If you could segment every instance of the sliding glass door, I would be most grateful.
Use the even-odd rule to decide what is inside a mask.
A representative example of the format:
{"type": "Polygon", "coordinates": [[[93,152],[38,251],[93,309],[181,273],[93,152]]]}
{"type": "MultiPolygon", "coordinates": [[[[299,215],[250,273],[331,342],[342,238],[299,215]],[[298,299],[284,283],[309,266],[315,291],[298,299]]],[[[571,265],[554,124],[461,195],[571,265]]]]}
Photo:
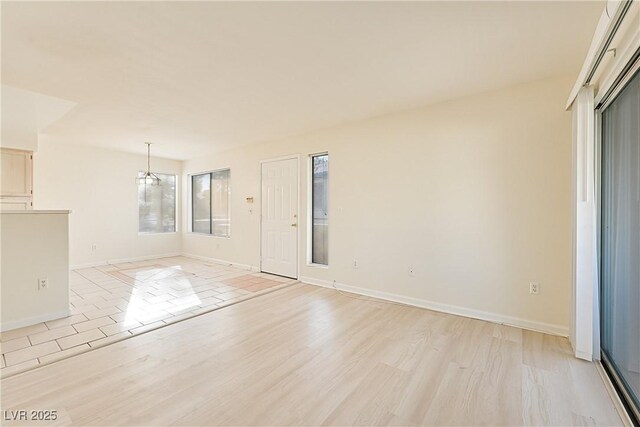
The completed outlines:
{"type": "Polygon", "coordinates": [[[638,73],[608,107],[602,113],[602,123],[601,252],[601,343],[603,360],[632,411],[638,418],[640,403],[640,73],[638,73]]]}

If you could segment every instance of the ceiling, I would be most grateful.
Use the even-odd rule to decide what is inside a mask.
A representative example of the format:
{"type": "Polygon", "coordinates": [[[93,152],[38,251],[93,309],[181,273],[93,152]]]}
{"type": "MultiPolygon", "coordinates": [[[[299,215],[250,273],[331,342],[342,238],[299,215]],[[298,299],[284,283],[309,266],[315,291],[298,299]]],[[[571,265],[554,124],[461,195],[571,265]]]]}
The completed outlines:
{"type": "Polygon", "coordinates": [[[260,142],[442,101],[559,74],[578,73],[604,3],[595,2],[121,2],[2,2],[2,83],[75,103],[76,107],[43,131],[47,139],[75,144],[86,144],[143,153],[145,140],[153,142],[156,156],[186,159],[245,144],[260,142]]]}

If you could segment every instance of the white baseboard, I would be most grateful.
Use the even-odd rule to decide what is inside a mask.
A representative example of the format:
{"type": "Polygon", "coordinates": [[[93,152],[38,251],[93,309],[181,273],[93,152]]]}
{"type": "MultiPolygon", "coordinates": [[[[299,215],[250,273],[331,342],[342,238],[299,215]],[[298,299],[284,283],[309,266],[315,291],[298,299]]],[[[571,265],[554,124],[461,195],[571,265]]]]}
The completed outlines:
{"type": "MultiPolygon", "coordinates": [[[[462,307],[446,304],[439,303],[423,299],[404,296],[396,294],[336,283],[336,288],[342,291],[379,299],[395,302],[440,312],[487,321],[555,335],[567,337],[569,334],[568,328],[564,326],[535,321],[462,307]]],[[[330,281],[322,280],[309,277],[300,277],[298,280],[304,283],[333,289],[333,283],[330,281]]]]}
{"type": "Polygon", "coordinates": [[[590,353],[585,352],[581,351],[575,351],[575,357],[585,360],[590,361],[590,362],[593,361],[593,355],[590,353]]]}
{"type": "Polygon", "coordinates": [[[121,263],[143,261],[177,256],[181,256],[183,254],[180,252],[174,252],[168,253],[155,255],[151,255],[135,257],[119,259],[108,260],[98,261],[90,263],[74,265],[70,266],[71,270],[101,266],[121,263]]]}
{"type": "Polygon", "coordinates": [[[33,325],[39,323],[53,320],[61,318],[70,316],[70,310],[66,309],[58,312],[50,313],[19,320],[6,322],[2,322],[0,325],[0,332],[4,332],[24,327],[33,325]]]}
{"type": "Polygon", "coordinates": [[[261,271],[258,266],[243,264],[230,261],[224,260],[208,257],[187,253],[182,253],[181,256],[196,259],[213,263],[218,264],[222,264],[227,265],[246,270],[257,272],[261,271]]]}
{"type": "MultiPolygon", "coordinates": [[[[497,323],[567,337],[569,333],[568,328],[564,326],[541,322],[458,306],[440,303],[423,299],[405,296],[397,294],[352,286],[336,282],[336,287],[342,291],[399,303],[445,313],[497,323]]],[[[250,271],[259,272],[260,268],[256,266],[182,252],[164,254],[123,259],[112,260],[72,266],[71,269],[86,268],[118,263],[133,262],[177,256],[182,256],[218,264],[223,264],[250,271]]],[[[301,276],[298,280],[304,283],[333,289],[333,282],[324,280],[301,276]]],[[[50,320],[52,319],[34,321],[34,323],[50,320]]],[[[575,355],[586,359],[585,355],[575,355]]],[[[58,316],[63,318],[67,314],[58,316]]],[[[16,328],[25,325],[11,327],[16,328]]]]}
{"type": "Polygon", "coordinates": [[[142,261],[172,257],[181,256],[205,261],[218,264],[230,265],[242,269],[258,272],[259,268],[257,267],[225,260],[208,257],[181,252],[172,252],[163,254],[142,256],[138,257],[108,260],[94,262],[69,266],[71,270],[101,266],[121,263],[142,261]]]}

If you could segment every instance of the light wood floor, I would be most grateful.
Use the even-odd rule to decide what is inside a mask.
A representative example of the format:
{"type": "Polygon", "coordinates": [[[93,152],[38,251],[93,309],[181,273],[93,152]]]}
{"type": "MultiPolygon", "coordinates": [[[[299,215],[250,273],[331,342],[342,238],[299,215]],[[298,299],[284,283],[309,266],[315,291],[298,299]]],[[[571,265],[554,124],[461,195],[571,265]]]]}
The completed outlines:
{"type": "Polygon", "coordinates": [[[187,257],[178,256],[134,262],[121,263],[73,270],[70,275],[70,316],[0,333],[0,379],[29,369],[99,347],[218,308],[227,306],[269,291],[296,280],[260,273],[253,273],[232,266],[212,263],[187,257]]]}
{"type": "Polygon", "coordinates": [[[567,339],[410,307],[354,299],[327,289],[298,284],[281,290],[6,379],[1,382],[2,410],[58,410],[58,425],[371,425],[618,425],[622,424],[593,364],[572,358],[567,339]]]}

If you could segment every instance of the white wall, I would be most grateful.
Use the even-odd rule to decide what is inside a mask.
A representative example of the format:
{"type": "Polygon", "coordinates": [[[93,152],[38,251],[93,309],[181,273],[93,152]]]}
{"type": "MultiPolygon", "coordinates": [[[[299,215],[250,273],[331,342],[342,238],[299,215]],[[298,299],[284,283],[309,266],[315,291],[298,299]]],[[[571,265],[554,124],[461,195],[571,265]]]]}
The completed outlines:
{"type": "Polygon", "coordinates": [[[38,151],[39,134],[45,131],[47,127],[61,118],[75,106],[75,102],[20,89],[2,84],[0,88],[1,98],[1,132],[0,145],[5,148],[11,148],[29,151],[38,151]]]}
{"type": "Polygon", "coordinates": [[[415,110],[345,125],[293,138],[248,146],[184,162],[152,159],[154,171],[183,174],[181,233],[164,235],[137,235],[136,172],[145,168],[145,157],[97,148],[41,142],[34,160],[34,207],[38,209],[72,209],[70,228],[71,265],[81,265],[181,252],[258,267],[260,251],[259,218],[260,194],[260,160],[301,153],[301,276],[325,284],[335,280],[370,293],[384,293],[430,307],[566,334],[569,325],[571,257],[571,115],[563,110],[563,100],[573,80],[569,77],[548,79],[415,110]],[[231,167],[232,197],[232,238],[224,239],[187,233],[187,174],[226,167],[231,167]],[[324,151],[330,152],[330,202],[329,269],[306,266],[306,239],[307,155],[324,151]],[[541,293],[535,297],[529,294],[529,281],[541,282],[541,293]],[[408,266],[415,268],[415,277],[408,277],[408,266]],[[351,268],[353,259],[359,259],[359,269],[351,268]],[[245,197],[254,197],[255,203],[247,205],[245,197]]]}
{"type": "Polygon", "coordinates": [[[3,147],[19,149],[30,151],[36,151],[38,143],[37,130],[37,121],[36,104],[32,93],[21,90],[10,86],[2,85],[1,90],[2,127],[0,139],[3,147]]]}
{"type": "MultiPolygon", "coordinates": [[[[158,255],[179,253],[181,249],[181,233],[138,235],[138,214],[136,176],[138,171],[146,169],[146,157],[127,153],[85,146],[55,144],[40,140],[38,152],[34,156],[34,209],[70,209],[70,265],[75,266],[94,264],[124,259],[149,257],[158,255]],[[91,250],[95,244],[97,250],[91,250]]],[[[180,161],[152,158],[152,168],[155,172],[181,174],[182,165],[180,161]]],[[[179,185],[178,194],[182,191],[179,185]]]]}
{"type": "Polygon", "coordinates": [[[4,331],[66,316],[69,314],[69,261],[68,212],[46,213],[35,211],[14,212],[0,212],[1,258],[1,305],[0,330],[4,331]],[[38,281],[41,277],[48,279],[48,288],[39,290],[38,281]]]}
{"type": "MultiPolygon", "coordinates": [[[[568,332],[571,264],[571,115],[562,108],[572,80],[570,76],[539,81],[408,112],[363,121],[284,140],[250,146],[184,162],[184,175],[224,167],[231,167],[232,203],[232,238],[226,239],[184,233],[183,252],[255,266],[259,265],[260,160],[291,154],[302,154],[301,269],[301,276],[320,281],[336,281],[375,293],[383,292],[453,311],[564,334],[568,332]],[[306,239],[307,155],[324,151],[330,153],[330,200],[329,269],[306,266],[306,239]],[[529,281],[541,282],[540,295],[529,295],[529,281]],[[250,213],[244,197],[255,197],[254,212],[250,213]],[[415,277],[408,277],[408,266],[415,267],[415,277]],[[359,259],[359,270],[351,267],[353,259],[359,259]]],[[[182,229],[186,230],[187,197],[185,190],[182,229]]]]}

